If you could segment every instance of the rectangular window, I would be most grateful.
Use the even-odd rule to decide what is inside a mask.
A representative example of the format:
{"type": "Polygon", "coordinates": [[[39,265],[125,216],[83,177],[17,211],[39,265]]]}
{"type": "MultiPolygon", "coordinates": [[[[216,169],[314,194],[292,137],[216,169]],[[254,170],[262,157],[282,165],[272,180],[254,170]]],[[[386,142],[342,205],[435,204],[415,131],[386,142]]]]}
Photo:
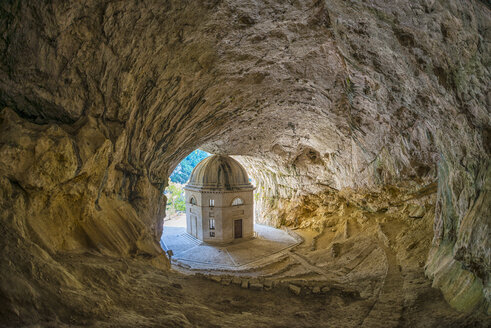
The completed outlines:
{"type": "Polygon", "coordinates": [[[209,201],[209,205],[210,207],[214,207],[215,203],[214,204],[214,199],[210,199],[209,201]]]}
{"type": "Polygon", "coordinates": [[[215,228],[215,220],[213,219],[209,219],[209,228],[210,230],[214,230],[215,228]]]}
{"type": "Polygon", "coordinates": [[[215,237],[215,232],[213,231],[210,232],[210,237],[215,237]]]}

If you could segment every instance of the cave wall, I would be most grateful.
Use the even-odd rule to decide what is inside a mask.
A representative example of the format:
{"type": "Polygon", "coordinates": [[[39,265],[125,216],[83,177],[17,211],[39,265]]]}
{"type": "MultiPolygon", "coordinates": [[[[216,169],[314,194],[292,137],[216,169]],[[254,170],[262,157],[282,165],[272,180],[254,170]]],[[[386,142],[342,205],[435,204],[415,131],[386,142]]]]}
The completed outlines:
{"type": "MultiPolygon", "coordinates": [[[[0,4],[0,117],[0,167],[4,230],[9,236],[3,245],[28,239],[52,253],[63,251],[90,251],[154,259],[154,263],[166,263],[158,244],[166,202],[162,194],[169,174],[181,159],[197,147],[213,152],[238,155],[257,181],[263,222],[271,224],[296,224],[293,217],[285,217],[289,209],[309,207],[308,202],[346,202],[360,206],[355,194],[363,195],[392,185],[412,191],[438,181],[434,245],[428,259],[427,272],[454,307],[468,312],[478,307],[489,313],[490,290],[489,213],[489,41],[490,9],[481,1],[413,1],[409,2],[361,1],[283,1],[253,2],[211,1],[99,1],[46,3],[13,1],[0,4]],[[340,198],[338,192],[349,194],[340,198]]],[[[374,212],[387,206],[378,204],[373,207],[374,212]]]]}

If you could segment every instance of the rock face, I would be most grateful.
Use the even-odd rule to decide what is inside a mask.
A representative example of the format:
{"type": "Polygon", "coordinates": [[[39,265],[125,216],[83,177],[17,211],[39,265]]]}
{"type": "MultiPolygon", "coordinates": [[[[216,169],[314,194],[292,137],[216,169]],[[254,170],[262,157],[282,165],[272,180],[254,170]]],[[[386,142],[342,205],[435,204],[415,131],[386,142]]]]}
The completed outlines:
{"type": "Polygon", "coordinates": [[[0,199],[4,255],[14,258],[21,249],[39,259],[61,252],[97,252],[110,255],[146,258],[163,267],[168,265],[158,245],[166,203],[162,193],[171,170],[191,151],[199,147],[211,152],[237,155],[257,181],[263,221],[273,224],[302,224],[298,219],[317,211],[318,215],[351,204],[377,212],[391,209],[390,186],[408,191],[406,195],[438,182],[433,243],[425,270],[452,306],[460,310],[490,313],[490,187],[489,38],[491,14],[486,1],[414,1],[388,3],[384,1],[275,1],[269,2],[231,1],[154,1],[135,1],[5,2],[0,5],[0,143],[0,199]]]}

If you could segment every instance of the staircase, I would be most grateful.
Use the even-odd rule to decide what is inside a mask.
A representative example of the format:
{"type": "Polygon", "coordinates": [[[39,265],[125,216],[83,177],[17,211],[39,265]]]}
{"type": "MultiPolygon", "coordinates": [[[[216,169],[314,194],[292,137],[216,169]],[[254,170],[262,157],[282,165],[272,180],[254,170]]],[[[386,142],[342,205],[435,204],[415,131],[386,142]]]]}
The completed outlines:
{"type": "Polygon", "coordinates": [[[184,233],[179,236],[180,237],[181,237],[186,240],[186,241],[191,243],[197,246],[200,246],[203,242],[195,237],[187,233],[184,233]]]}

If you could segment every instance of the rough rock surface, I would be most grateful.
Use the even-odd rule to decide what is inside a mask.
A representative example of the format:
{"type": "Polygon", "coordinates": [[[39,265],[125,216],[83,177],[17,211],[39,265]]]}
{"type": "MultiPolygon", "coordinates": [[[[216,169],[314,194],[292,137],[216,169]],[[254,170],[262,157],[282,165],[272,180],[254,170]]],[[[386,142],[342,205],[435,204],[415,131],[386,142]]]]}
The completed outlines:
{"type": "MultiPolygon", "coordinates": [[[[366,1],[162,1],[53,1],[12,1],[0,3],[0,190],[1,248],[7,265],[1,265],[2,297],[10,304],[27,296],[15,294],[15,286],[36,298],[36,287],[26,285],[39,268],[60,284],[78,283],[53,257],[62,252],[101,254],[146,259],[162,269],[168,265],[158,245],[166,203],[162,193],[171,170],[194,148],[235,155],[249,168],[258,185],[258,200],[266,223],[300,225],[306,216],[344,210],[350,203],[373,212],[390,210],[394,188],[409,197],[426,186],[438,185],[432,246],[426,264],[426,272],[454,308],[468,312],[491,313],[490,248],[490,84],[489,75],[491,13],[487,2],[474,0],[366,1]],[[24,279],[15,278],[21,267],[24,279]]],[[[7,313],[20,313],[14,308],[6,308],[7,313]]]]}

